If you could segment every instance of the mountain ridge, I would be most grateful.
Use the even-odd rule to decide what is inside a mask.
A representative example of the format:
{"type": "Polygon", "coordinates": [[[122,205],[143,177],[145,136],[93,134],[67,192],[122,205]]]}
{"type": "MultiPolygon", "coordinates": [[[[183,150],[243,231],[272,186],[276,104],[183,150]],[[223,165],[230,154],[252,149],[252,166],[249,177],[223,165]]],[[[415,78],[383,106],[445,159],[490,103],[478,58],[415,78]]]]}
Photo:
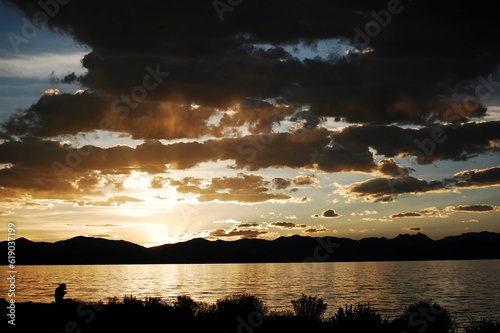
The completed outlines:
{"type": "MultiPolygon", "coordinates": [[[[80,236],[52,243],[46,242],[36,242],[23,238],[16,239],[16,265],[123,264],[216,263],[258,263],[320,261],[329,262],[438,260],[491,259],[500,259],[500,233],[487,232],[486,231],[453,236],[448,236],[435,241],[424,234],[401,234],[391,239],[384,237],[371,237],[355,240],[347,238],[298,236],[280,237],[274,240],[244,239],[233,241],[211,241],[201,238],[173,244],[165,244],[148,248],[126,241],[80,236]]],[[[2,241],[0,246],[7,248],[7,241],[2,241]]]]}

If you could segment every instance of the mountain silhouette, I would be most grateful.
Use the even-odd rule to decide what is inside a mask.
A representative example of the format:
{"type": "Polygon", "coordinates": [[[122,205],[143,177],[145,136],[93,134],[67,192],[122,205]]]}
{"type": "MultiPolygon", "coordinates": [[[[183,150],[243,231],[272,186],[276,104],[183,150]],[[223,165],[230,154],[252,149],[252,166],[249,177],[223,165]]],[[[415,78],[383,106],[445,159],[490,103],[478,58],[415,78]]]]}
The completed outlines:
{"type": "MultiPolygon", "coordinates": [[[[122,240],[111,240],[81,236],[53,243],[43,242],[35,242],[22,238],[16,239],[16,263],[20,265],[110,264],[156,264],[179,263],[257,263],[280,262],[324,261],[335,262],[358,261],[446,260],[479,259],[500,259],[500,233],[480,232],[446,237],[440,240],[433,240],[421,233],[413,235],[399,235],[392,239],[371,237],[358,240],[332,237],[305,237],[301,236],[281,237],[271,241],[258,239],[244,239],[236,241],[210,241],[200,238],[174,244],[169,244],[148,248],[122,240]]],[[[0,246],[7,250],[7,242],[3,241],[0,246]]]]}

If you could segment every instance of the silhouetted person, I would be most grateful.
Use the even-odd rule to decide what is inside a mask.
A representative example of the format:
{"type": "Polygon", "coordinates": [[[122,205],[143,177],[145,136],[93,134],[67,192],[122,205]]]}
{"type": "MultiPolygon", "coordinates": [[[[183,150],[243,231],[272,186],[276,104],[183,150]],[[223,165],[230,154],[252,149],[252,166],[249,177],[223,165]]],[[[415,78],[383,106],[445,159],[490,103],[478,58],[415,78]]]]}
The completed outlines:
{"type": "Polygon", "coordinates": [[[57,303],[63,303],[64,299],[63,301],[64,296],[66,293],[65,288],[66,290],[66,284],[62,283],[64,284],[60,284],[55,290],[55,294],[54,295],[56,304],[57,303]]]}

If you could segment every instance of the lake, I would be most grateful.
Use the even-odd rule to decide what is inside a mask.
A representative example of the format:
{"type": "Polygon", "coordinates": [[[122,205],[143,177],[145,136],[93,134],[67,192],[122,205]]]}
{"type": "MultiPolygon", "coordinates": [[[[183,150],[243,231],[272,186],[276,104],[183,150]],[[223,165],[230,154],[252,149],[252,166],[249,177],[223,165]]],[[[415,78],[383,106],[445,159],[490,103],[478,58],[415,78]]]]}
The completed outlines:
{"type": "MultiPolygon", "coordinates": [[[[500,319],[500,260],[473,260],[467,261],[371,262],[341,263],[287,263],[265,264],[181,264],[159,265],[95,265],[73,266],[17,266],[16,301],[52,302],[54,290],[60,283],[67,283],[67,297],[87,301],[104,301],[109,297],[116,296],[133,295],[140,299],[150,296],[160,297],[170,303],[179,295],[188,295],[197,301],[214,302],[219,298],[235,293],[249,293],[262,299],[268,307],[275,309],[291,309],[291,300],[303,294],[323,297],[328,305],[328,315],[333,314],[339,307],[346,304],[369,303],[384,315],[393,316],[400,314],[404,307],[419,299],[431,299],[446,307],[460,323],[466,323],[469,318],[500,319]]],[[[1,297],[7,298],[7,280],[1,279],[1,297]]]]}

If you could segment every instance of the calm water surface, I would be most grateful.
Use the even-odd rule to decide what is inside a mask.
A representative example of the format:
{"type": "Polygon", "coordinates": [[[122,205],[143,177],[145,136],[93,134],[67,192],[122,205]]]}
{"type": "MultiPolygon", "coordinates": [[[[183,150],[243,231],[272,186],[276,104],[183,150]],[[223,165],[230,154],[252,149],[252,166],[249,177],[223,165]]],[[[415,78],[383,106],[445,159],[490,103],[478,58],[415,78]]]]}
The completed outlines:
{"type": "MultiPolygon", "coordinates": [[[[445,306],[461,322],[467,322],[468,317],[500,319],[500,260],[479,260],[473,261],[370,262],[354,263],[298,263],[264,264],[111,265],[61,266],[18,266],[16,301],[52,302],[54,290],[60,282],[68,284],[67,297],[87,301],[105,301],[108,297],[130,295],[143,299],[147,296],[156,296],[170,302],[183,293],[198,301],[213,302],[217,299],[235,293],[249,293],[262,299],[271,309],[291,309],[290,301],[304,294],[322,296],[329,306],[329,316],[344,304],[370,303],[383,314],[391,316],[399,314],[404,307],[421,298],[433,300],[445,306]]],[[[0,283],[2,298],[7,296],[6,279],[0,283]]]]}

